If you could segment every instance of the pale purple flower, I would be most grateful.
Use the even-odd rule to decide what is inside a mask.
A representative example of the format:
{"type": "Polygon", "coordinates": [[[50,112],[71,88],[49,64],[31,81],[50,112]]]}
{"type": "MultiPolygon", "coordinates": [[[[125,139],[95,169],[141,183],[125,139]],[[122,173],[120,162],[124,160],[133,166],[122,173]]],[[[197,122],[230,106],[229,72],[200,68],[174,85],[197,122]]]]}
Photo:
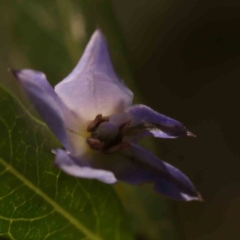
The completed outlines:
{"type": "Polygon", "coordinates": [[[180,122],[158,113],[144,105],[132,105],[133,94],[116,74],[112,66],[105,39],[100,30],[96,30],[89,42],[79,62],[73,71],[64,79],[53,88],[48,82],[44,73],[28,69],[12,71],[18,80],[34,106],[43,120],[60,141],[65,149],[55,149],[55,164],[66,173],[76,177],[94,179],[110,184],[120,181],[136,185],[148,182],[152,182],[156,191],[168,197],[179,200],[202,200],[200,196],[191,182],[182,172],[169,164],[162,161],[145,149],[137,145],[138,140],[144,136],[152,136],[160,138],[175,138],[181,136],[193,136],[180,122]]]}

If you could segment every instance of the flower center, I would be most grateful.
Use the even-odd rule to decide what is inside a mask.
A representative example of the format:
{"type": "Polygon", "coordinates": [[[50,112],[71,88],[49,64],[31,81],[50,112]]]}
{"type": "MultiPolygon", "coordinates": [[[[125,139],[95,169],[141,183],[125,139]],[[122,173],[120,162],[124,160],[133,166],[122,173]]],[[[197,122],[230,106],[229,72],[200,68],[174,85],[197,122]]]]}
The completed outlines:
{"type": "Polygon", "coordinates": [[[100,151],[104,153],[112,153],[120,150],[129,146],[128,142],[123,142],[122,140],[124,134],[128,127],[130,123],[130,121],[128,121],[124,123],[119,126],[113,124],[109,122],[109,117],[103,117],[101,113],[95,117],[95,119],[87,126],[87,131],[91,133],[91,136],[87,138],[87,142],[90,148],[94,150],[100,151]]]}

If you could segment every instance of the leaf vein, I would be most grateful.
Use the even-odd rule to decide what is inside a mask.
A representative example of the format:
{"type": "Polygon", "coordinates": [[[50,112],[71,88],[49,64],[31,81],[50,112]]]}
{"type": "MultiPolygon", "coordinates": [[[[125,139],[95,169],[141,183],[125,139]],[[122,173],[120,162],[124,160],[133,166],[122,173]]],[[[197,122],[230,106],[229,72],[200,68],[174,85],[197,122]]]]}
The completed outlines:
{"type": "MultiPolygon", "coordinates": [[[[80,222],[73,216],[67,211],[63,208],[46,194],[39,188],[36,186],[26,178],[13,167],[4,160],[1,157],[0,159],[0,164],[1,164],[6,168],[7,168],[9,172],[10,172],[21,181],[26,185],[40,196],[54,208],[56,212],[57,212],[71,222],[78,230],[86,235],[89,239],[94,240],[101,240],[101,238],[93,233],[80,222]]],[[[11,226],[11,221],[10,224],[11,226]]]]}

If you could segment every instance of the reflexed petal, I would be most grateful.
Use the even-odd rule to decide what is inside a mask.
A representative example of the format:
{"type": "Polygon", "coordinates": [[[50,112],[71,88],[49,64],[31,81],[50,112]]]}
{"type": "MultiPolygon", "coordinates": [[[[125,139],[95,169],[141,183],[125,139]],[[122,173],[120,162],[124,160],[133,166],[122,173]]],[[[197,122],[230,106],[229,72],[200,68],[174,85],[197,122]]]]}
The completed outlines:
{"type": "Polygon", "coordinates": [[[129,129],[127,132],[127,135],[132,136],[139,138],[143,136],[152,136],[162,138],[175,138],[181,136],[195,136],[187,130],[182,123],[178,122],[178,121],[159,113],[144,105],[134,105],[125,111],[130,115],[131,122],[129,129]]]}
{"type": "Polygon", "coordinates": [[[115,113],[123,111],[132,104],[133,93],[127,88],[121,79],[116,74],[113,68],[108,51],[106,41],[100,30],[96,30],[89,42],[80,61],[75,68],[65,79],[55,86],[55,91],[67,106],[87,121],[92,120],[96,117],[97,114],[101,114],[105,116],[111,115],[115,113]]]}
{"type": "Polygon", "coordinates": [[[164,162],[159,159],[150,152],[145,149],[138,146],[139,145],[132,144],[127,148],[123,149],[122,151],[107,155],[99,154],[99,157],[93,156],[86,160],[91,166],[92,168],[106,170],[110,172],[114,173],[117,180],[125,182],[129,184],[137,185],[148,182],[152,182],[154,185],[154,189],[159,193],[170,198],[177,200],[189,201],[194,200],[202,200],[201,197],[191,182],[181,171],[167,163],[164,162]]]}
{"type": "Polygon", "coordinates": [[[23,70],[11,70],[14,75],[19,81],[30,100],[43,120],[62,143],[66,149],[70,149],[69,148],[66,129],[64,121],[66,115],[71,126],[71,120],[73,120],[73,116],[56,94],[51,86],[48,82],[44,73],[32,70],[25,69],[23,70]]]}
{"type": "Polygon", "coordinates": [[[130,147],[123,150],[123,154],[128,160],[121,164],[121,167],[115,167],[114,172],[117,179],[126,182],[130,184],[139,184],[150,181],[154,183],[154,188],[157,192],[162,194],[170,198],[187,201],[196,200],[201,200],[201,197],[191,182],[181,171],[167,163],[160,160],[150,152],[145,149],[138,146],[139,145],[131,144],[130,147]]]}
{"type": "Polygon", "coordinates": [[[57,149],[52,152],[56,154],[54,163],[62,170],[68,174],[77,177],[91,179],[96,179],[103,182],[108,184],[112,184],[117,182],[117,180],[112,172],[101,169],[94,169],[90,167],[92,166],[87,165],[85,161],[81,161],[80,157],[76,160],[70,155],[65,151],[61,149],[57,149]]]}
{"type": "Polygon", "coordinates": [[[159,193],[173,199],[186,201],[197,200],[201,200],[201,197],[198,193],[189,179],[180,171],[174,167],[160,160],[150,152],[132,143],[129,148],[124,149],[121,153],[119,152],[107,155],[101,154],[88,154],[82,157],[74,158],[64,151],[65,150],[58,149],[54,152],[56,153],[55,164],[65,172],[71,175],[82,178],[93,178],[109,184],[114,183],[118,180],[130,184],[137,185],[148,182],[153,182],[155,190],[159,193]]]}

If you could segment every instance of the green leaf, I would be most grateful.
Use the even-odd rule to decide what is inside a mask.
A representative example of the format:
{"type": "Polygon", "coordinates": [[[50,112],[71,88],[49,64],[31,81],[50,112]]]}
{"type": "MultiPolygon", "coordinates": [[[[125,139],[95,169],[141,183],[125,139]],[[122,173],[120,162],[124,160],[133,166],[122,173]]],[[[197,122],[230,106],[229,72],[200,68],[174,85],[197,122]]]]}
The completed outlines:
{"type": "Polygon", "coordinates": [[[68,176],[52,165],[54,155],[51,154],[51,149],[59,145],[58,143],[48,130],[46,126],[38,120],[32,117],[29,112],[20,111],[18,103],[6,91],[1,88],[0,91],[0,165],[0,179],[1,183],[0,194],[0,236],[6,237],[12,239],[65,239],[69,240],[74,239],[87,239],[91,240],[108,239],[131,239],[127,224],[127,220],[118,198],[110,186],[101,183],[93,180],[86,180],[78,179],[68,176]]]}

